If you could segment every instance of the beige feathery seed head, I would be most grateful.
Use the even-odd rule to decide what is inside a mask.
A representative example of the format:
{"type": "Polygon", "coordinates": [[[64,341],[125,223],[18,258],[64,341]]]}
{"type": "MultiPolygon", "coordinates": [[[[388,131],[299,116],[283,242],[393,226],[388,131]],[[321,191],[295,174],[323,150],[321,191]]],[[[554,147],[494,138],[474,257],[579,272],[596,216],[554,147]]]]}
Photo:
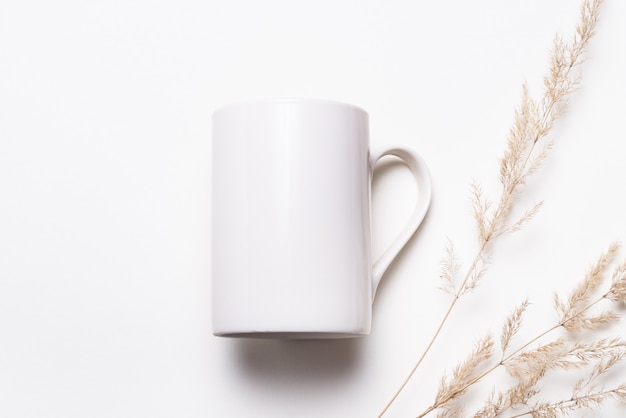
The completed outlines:
{"type": "Polygon", "coordinates": [[[522,229],[524,225],[534,218],[534,217],[539,211],[543,205],[543,201],[541,201],[525,212],[519,219],[504,230],[503,233],[507,234],[516,232],[522,229]]]}
{"type": "Polygon", "coordinates": [[[481,253],[480,257],[475,259],[474,266],[470,273],[471,273],[464,282],[459,291],[458,294],[459,297],[464,295],[474,290],[478,285],[481,279],[483,278],[487,271],[488,266],[492,263],[492,253],[489,248],[485,248],[485,250],[481,253]]]}
{"type": "Polygon", "coordinates": [[[446,293],[453,295],[457,294],[456,283],[457,277],[460,270],[461,266],[455,252],[454,245],[451,240],[447,239],[446,241],[445,256],[440,262],[441,274],[440,276],[443,283],[439,288],[446,293]]]}
{"type": "Polygon", "coordinates": [[[519,219],[510,223],[508,218],[515,203],[519,189],[541,166],[552,148],[552,141],[546,139],[556,120],[565,109],[569,95],[574,92],[580,82],[580,75],[578,69],[582,61],[582,55],[594,31],[601,1],[585,1],[581,10],[581,20],[577,26],[576,35],[571,41],[567,42],[559,36],[555,38],[550,61],[549,70],[544,79],[544,95],[538,100],[532,99],[526,82],[522,87],[522,100],[514,115],[514,123],[510,130],[506,148],[500,162],[499,180],[502,186],[502,191],[497,205],[492,207],[492,203],[485,197],[479,184],[475,183],[471,185],[473,209],[480,239],[484,246],[493,239],[505,234],[515,232],[536,214],[542,204],[536,205],[530,209],[519,219]]]}
{"type": "Polygon", "coordinates": [[[484,406],[477,412],[473,415],[473,418],[491,418],[500,416],[505,412],[520,405],[527,405],[530,400],[540,392],[536,387],[543,374],[538,373],[522,380],[518,380],[516,384],[510,388],[496,392],[492,391],[484,406]]]}
{"type": "Polygon", "coordinates": [[[626,303],[626,260],[624,260],[614,271],[612,278],[612,284],[610,289],[606,296],[610,300],[617,303],[626,303]]]}
{"type": "Polygon", "coordinates": [[[533,407],[522,413],[510,416],[509,418],[516,418],[524,416],[531,416],[534,418],[550,418],[566,416],[570,413],[577,410],[598,408],[604,403],[609,400],[617,400],[622,402],[626,402],[626,385],[620,385],[619,387],[608,390],[600,390],[592,391],[586,394],[557,402],[551,402],[536,403],[533,407]]]}
{"type": "Polygon", "coordinates": [[[584,278],[574,290],[566,301],[562,301],[558,296],[555,296],[555,306],[561,317],[561,325],[567,330],[571,332],[577,332],[587,329],[596,329],[617,319],[613,313],[609,312],[594,316],[589,316],[587,314],[589,303],[599,286],[604,282],[605,276],[605,272],[609,264],[614,258],[619,248],[619,244],[615,242],[609,246],[607,251],[600,256],[587,272],[584,278]]]}
{"type": "Polygon", "coordinates": [[[529,305],[529,301],[530,300],[526,299],[515,309],[507,319],[504,325],[501,333],[500,346],[502,353],[506,353],[508,347],[512,339],[517,333],[521,327],[522,323],[522,318],[524,313],[529,305]]]}
{"type": "Polygon", "coordinates": [[[561,337],[555,340],[541,345],[533,349],[519,353],[502,361],[506,371],[510,375],[519,382],[538,376],[543,376],[547,370],[557,368],[557,363],[567,354],[567,344],[561,337]]]}
{"type": "Polygon", "coordinates": [[[575,325],[571,325],[569,322],[567,327],[568,331],[575,332],[580,332],[585,330],[589,330],[593,331],[602,329],[616,322],[620,319],[620,315],[613,311],[608,310],[594,316],[583,316],[577,321],[571,321],[575,325]]]}
{"type": "Polygon", "coordinates": [[[491,335],[487,335],[475,344],[474,349],[467,358],[453,369],[451,377],[448,378],[444,375],[441,379],[438,391],[436,395],[435,400],[439,408],[446,410],[458,410],[458,405],[453,404],[453,400],[463,394],[477,375],[479,366],[491,358],[493,354],[494,343],[491,335]]]}
{"type": "Polygon", "coordinates": [[[590,364],[594,361],[602,361],[614,354],[623,355],[626,350],[626,342],[619,338],[615,337],[610,337],[608,338],[603,338],[593,342],[577,343],[570,346],[567,355],[572,358],[571,363],[573,367],[577,367],[590,364]]]}
{"type": "Polygon", "coordinates": [[[492,204],[492,203],[486,200],[481,187],[478,183],[475,182],[470,185],[471,195],[471,199],[474,217],[478,232],[479,242],[484,243],[488,241],[487,230],[487,226],[488,212],[492,204]]]}

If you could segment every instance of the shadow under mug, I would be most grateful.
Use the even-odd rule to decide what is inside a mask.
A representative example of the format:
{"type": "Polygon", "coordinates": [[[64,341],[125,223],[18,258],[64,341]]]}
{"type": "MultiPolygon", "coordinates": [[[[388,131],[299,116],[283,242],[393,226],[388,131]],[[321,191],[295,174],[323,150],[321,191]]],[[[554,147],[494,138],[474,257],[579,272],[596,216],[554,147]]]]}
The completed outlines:
{"type": "Polygon", "coordinates": [[[386,269],[418,228],[429,208],[431,197],[431,183],[427,165],[417,153],[404,147],[394,146],[371,153],[369,143],[368,113],[358,107],[330,101],[295,99],[277,99],[242,103],[221,108],[213,113],[212,154],[212,317],[214,335],[221,336],[270,338],[342,338],[368,334],[371,326],[372,304],[376,289],[386,269]],[[374,263],[371,258],[370,194],[373,169],[378,160],[387,154],[399,157],[411,170],[417,183],[418,202],[407,224],[384,254],[374,263]]]}

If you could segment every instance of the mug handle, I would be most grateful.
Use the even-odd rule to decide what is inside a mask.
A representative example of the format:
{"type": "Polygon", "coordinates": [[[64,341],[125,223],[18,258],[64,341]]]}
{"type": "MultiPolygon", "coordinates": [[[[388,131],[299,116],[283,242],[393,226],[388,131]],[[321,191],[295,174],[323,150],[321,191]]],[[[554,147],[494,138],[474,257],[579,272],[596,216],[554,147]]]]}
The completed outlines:
{"type": "Polygon", "coordinates": [[[418,190],[418,198],[417,203],[406,225],[401,231],[392,243],[373,265],[372,270],[372,301],[376,293],[377,288],[383,275],[391,263],[414,234],[423,220],[430,206],[432,191],[430,172],[424,160],[415,152],[407,148],[400,146],[393,146],[370,154],[370,170],[373,179],[374,168],[378,161],[383,157],[389,155],[395,156],[401,159],[410,169],[416,181],[418,190]]]}

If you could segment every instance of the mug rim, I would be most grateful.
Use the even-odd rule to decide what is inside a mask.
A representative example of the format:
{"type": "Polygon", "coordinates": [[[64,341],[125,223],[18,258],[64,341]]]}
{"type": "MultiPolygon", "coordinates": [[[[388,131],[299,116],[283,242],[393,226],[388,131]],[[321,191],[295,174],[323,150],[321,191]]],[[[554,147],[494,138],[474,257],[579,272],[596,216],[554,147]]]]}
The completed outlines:
{"type": "Polygon", "coordinates": [[[341,101],[329,99],[308,98],[288,97],[278,97],[276,98],[268,98],[254,99],[235,102],[223,105],[216,108],[213,112],[213,116],[224,111],[239,107],[243,107],[253,105],[284,103],[295,103],[310,104],[327,105],[353,109],[362,113],[369,119],[369,115],[367,111],[361,107],[353,104],[341,101]]]}

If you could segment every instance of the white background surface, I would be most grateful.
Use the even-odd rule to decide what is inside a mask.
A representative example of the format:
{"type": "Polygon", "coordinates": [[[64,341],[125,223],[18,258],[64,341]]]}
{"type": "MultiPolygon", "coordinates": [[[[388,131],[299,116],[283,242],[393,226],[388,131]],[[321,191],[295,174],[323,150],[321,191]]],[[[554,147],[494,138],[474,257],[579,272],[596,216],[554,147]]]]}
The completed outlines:
{"type": "MultiPolygon", "coordinates": [[[[482,180],[487,190],[496,192],[497,164],[525,78],[538,95],[554,33],[570,33],[578,13],[577,0],[336,1],[63,1],[0,1],[0,417],[371,417],[377,414],[401,382],[428,340],[447,302],[447,296],[436,290],[445,237],[453,239],[463,260],[469,259],[475,246],[467,187],[472,179],[482,180]],[[354,103],[370,112],[372,144],[404,143],[417,149],[431,166],[435,194],[430,213],[420,231],[386,275],[375,302],[372,335],[358,340],[305,342],[246,341],[215,338],[210,333],[210,115],[217,106],[240,100],[283,96],[332,99],[354,103]]],[[[543,329],[556,318],[550,309],[552,291],[569,288],[612,239],[626,239],[624,155],[626,98],[626,2],[605,0],[597,35],[591,43],[582,86],[554,131],[555,151],[529,186],[522,205],[545,199],[545,208],[525,230],[502,242],[486,280],[459,308],[421,370],[389,412],[389,417],[412,417],[428,405],[443,369],[451,367],[486,330],[498,330],[505,313],[527,295],[535,302],[528,326],[543,329]]],[[[374,252],[380,254],[407,217],[415,197],[409,175],[402,167],[386,165],[374,183],[374,252]]],[[[608,409],[595,416],[621,417],[623,411],[608,409]]],[[[624,335],[623,323],[612,332],[624,335]]]]}

